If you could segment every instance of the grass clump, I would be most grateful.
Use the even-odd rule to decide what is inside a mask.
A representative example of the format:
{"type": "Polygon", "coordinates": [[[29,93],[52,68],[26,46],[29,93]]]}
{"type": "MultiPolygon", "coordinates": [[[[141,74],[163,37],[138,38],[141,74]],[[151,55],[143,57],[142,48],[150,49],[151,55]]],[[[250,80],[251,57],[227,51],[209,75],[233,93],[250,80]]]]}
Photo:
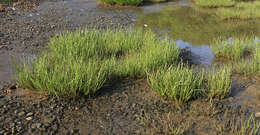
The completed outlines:
{"type": "Polygon", "coordinates": [[[258,45],[257,44],[254,48],[253,55],[251,59],[242,59],[237,62],[233,65],[234,71],[235,73],[242,74],[248,76],[254,75],[259,76],[260,74],[260,46],[258,45]]]}
{"type": "Polygon", "coordinates": [[[219,39],[215,41],[216,47],[214,48],[213,46],[213,53],[215,54],[216,58],[220,58],[223,57],[233,61],[229,64],[232,68],[232,72],[234,73],[241,74],[249,76],[254,75],[260,75],[260,48],[259,44],[260,45],[259,41],[254,38],[249,38],[245,37],[243,38],[233,38],[231,42],[227,41],[228,40],[219,39]]]}
{"type": "Polygon", "coordinates": [[[152,88],[158,93],[164,97],[168,98],[172,100],[183,102],[186,102],[197,97],[202,90],[203,80],[203,74],[196,74],[189,68],[181,64],[176,67],[170,67],[169,69],[165,70],[158,70],[158,71],[154,73],[149,75],[149,83],[152,88]]]}
{"type": "Polygon", "coordinates": [[[150,74],[148,78],[150,86],[158,93],[164,97],[177,101],[184,102],[186,102],[192,99],[194,99],[204,94],[208,96],[210,98],[217,98],[222,99],[227,96],[228,96],[231,90],[231,74],[230,69],[227,68],[221,69],[217,71],[210,71],[206,74],[207,73],[203,70],[197,73],[194,72],[191,68],[187,67],[182,64],[179,65],[175,67],[172,67],[166,70],[159,70],[154,73],[150,74]]]}
{"type": "Polygon", "coordinates": [[[99,0],[99,2],[105,4],[115,5],[128,6],[126,5],[133,6],[138,6],[145,2],[149,2],[153,3],[160,2],[165,2],[168,0],[99,0]]]}
{"type": "Polygon", "coordinates": [[[234,0],[195,0],[195,4],[199,6],[205,7],[209,7],[213,8],[218,7],[227,7],[234,6],[235,2],[234,0]]]}
{"type": "Polygon", "coordinates": [[[126,5],[137,6],[141,4],[143,0],[99,0],[99,2],[113,5],[115,4],[122,5],[126,5]]]}
{"type": "Polygon", "coordinates": [[[211,98],[217,98],[222,99],[229,95],[231,90],[231,82],[232,84],[231,75],[231,70],[227,68],[223,68],[223,69],[216,71],[211,71],[208,75],[207,80],[206,87],[208,90],[208,96],[211,98]]]}
{"type": "Polygon", "coordinates": [[[48,91],[52,94],[59,96],[65,96],[82,94],[86,95],[93,94],[112,79],[127,77],[145,77],[147,72],[149,72],[156,68],[168,66],[178,60],[179,51],[176,45],[172,44],[165,40],[159,39],[150,31],[144,32],[140,30],[113,30],[109,29],[105,30],[98,30],[94,29],[92,30],[87,30],[71,33],[67,33],[58,37],[52,38],[50,41],[48,51],[44,51],[41,56],[37,58],[29,64],[22,64],[17,66],[17,75],[16,80],[23,87],[34,90],[48,91]]]}
{"type": "Polygon", "coordinates": [[[241,38],[232,38],[232,40],[224,40],[220,38],[214,41],[214,45],[212,48],[213,52],[217,58],[222,58],[220,57],[226,58],[232,60],[237,60],[243,58],[247,55],[251,53],[252,52],[254,47],[253,45],[254,43],[252,39],[250,38],[245,37],[241,38]]]}
{"type": "Polygon", "coordinates": [[[234,19],[249,19],[260,18],[260,1],[256,1],[252,2],[240,2],[235,5],[235,7],[231,8],[222,8],[218,9],[217,14],[221,19],[221,20],[234,19]]]}

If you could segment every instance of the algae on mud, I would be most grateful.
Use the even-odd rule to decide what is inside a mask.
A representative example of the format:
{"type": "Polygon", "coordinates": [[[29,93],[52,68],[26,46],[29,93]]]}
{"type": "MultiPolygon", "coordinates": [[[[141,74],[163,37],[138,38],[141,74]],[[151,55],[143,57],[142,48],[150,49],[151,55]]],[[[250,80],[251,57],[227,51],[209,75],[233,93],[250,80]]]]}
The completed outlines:
{"type": "Polygon", "coordinates": [[[172,6],[164,9],[158,12],[148,14],[144,14],[140,15],[139,19],[136,25],[138,27],[140,27],[147,23],[148,28],[152,29],[161,35],[167,34],[171,38],[176,40],[180,39],[187,42],[190,42],[195,45],[209,44],[215,39],[219,37],[225,37],[223,38],[234,37],[240,37],[246,35],[253,35],[258,36],[260,35],[259,31],[260,27],[260,21],[256,20],[244,21],[221,21],[215,13],[214,9],[204,9],[196,7],[190,7],[186,6],[180,7],[176,6],[172,6]]]}

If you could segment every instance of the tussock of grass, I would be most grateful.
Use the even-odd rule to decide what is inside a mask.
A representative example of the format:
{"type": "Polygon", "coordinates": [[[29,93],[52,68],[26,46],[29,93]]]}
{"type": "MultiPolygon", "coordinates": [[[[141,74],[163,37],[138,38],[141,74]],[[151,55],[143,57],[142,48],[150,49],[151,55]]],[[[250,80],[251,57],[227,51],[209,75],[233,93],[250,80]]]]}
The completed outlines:
{"type": "Polygon", "coordinates": [[[170,43],[166,40],[157,39],[155,35],[151,31],[143,32],[140,30],[131,30],[127,31],[122,29],[116,30],[107,29],[109,30],[90,30],[80,31],[73,33],[67,33],[56,38],[52,38],[50,42],[48,51],[43,52],[41,57],[38,58],[29,65],[24,64],[17,67],[17,74],[16,81],[22,86],[34,90],[48,91],[52,94],[59,96],[77,95],[82,93],[86,95],[94,93],[98,90],[111,79],[126,77],[146,77],[146,73],[160,67],[160,66],[165,67],[173,63],[178,59],[179,51],[176,45],[170,43]]]}
{"type": "Polygon", "coordinates": [[[184,102],[186,102],[192,99],[194,99],[200,96],[204,93],[210,98],[217,98],[222,99],[227,96],[228,96],[231,90],[231,73],[229,69],[227,68],[221,69],[217,71],[211,71],[206,74],[204,70],[195,74],[190,67],[186,67],[181,64],[176,67],[172,67],[166,70],[158,70],[157,72],[150,74],[148,78],[150,86],[158,93],[164,97],[177,101],[184,102]]]}
{"type": "Polygon", "coordinates": [[[260,3],[259,1],[256,1],[252,2],[240,2],[236,4],[234,8],[222,8],[218,9],[217,13],[219,17],[223,20],[230,19],[249,19],[260,18],[260,3]]]}
{"type": "Polygon", "coordinates": [[[137,6],[141,4],[143,0],[99,0],[99,2],[104,3],[115,5],[114,4],[122,5],[126,5],[137,6]]]}
{"type": "Polygon", "coordinates": [[[251,59],[242,59],[237,62],[233,65],[234,72],[240,74],[242,74],[248,76],[256,75],[259,76],[260,74],[260,49],[259,45],[256,45],[254,48],[253,55],[251,59]]]}
{"type": "Polygon", "coordinates": [[[186,102],[192,99],[197,97],[200,92],[202,91],[203,79],[203,74],[199,74],[197,75],[189,68],[182,65],[180,65],[176,67],[172,67],[166,70],[158,70],[158,71],[154,73],[149,75],[149,83],[152,88],[158,93],[164,97],[177,101],[186,102]]]}
{"type": "Polygon", "coordinates": [[[113,5],[122,5],[122,6],[126,5],[133,6],[137,6],[143,3],[144,2],[150,2],[154,3],[159,2],[165,2],[168,0],[99,0],[100,3],[103,3],[113,5]]]}
{"type": "Polygon", "coordinates": [[[212,48],[212,49],[214,53],[217,58],[222,57],[232,60],[236,60],[240,59],[244,57],[248,54],[252,52],[254,47],[254,41],[250,38],[245,37],[243,38],[233,38],[232,41],[224,40],[220,38],[214,41],[214,45],[212,48]]]}
{"type": "Polygon", "coordinates": [[[208,91],[208,96],[211,98],[217,98],[222,99],[229,95],[231,90],[231,82],[232,84],[231,75],[231,70],[227,68],[223,68],[223,69],[216,71],[211,71],[208,75],[207,80],[207,84],[206,88],[207,88],[209,92],[208,91]]]}
{"type": "Polygon", "coordinates": [[[213,51],[217,59],[218,58],[223,57],[229,59],[229,60],[233,60],[230,66],[232,67],[232,72],[235,73],[242,74],[247,76],[256,75],[256,76],[260,75],[260,45],[259,41],[255,40],[255,38],[248,38],[244,37],[246,38],[233,38],[232,42],[226,41],[228,40],[219,39],[215,41],[216,47],[214,48],[213,46],[213,51]]]}
{"type": "Polygon", "coordinates": [[[196,0],[195,3],[196,5],[204,7],[225,7],[234,6],[235,2],[234,0],[196,0]]]}

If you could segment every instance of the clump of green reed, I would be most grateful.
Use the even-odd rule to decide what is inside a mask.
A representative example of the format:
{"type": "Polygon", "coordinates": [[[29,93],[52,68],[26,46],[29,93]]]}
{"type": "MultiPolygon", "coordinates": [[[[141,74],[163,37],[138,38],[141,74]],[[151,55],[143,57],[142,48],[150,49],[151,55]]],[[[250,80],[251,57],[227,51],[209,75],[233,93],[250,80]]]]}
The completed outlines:
{"type": "Polygon", "coordinates": [[[213,52],[217,58],[223,57],[231,60],[236,60],[240,59],[244,57],[250,53],[251,53],[254,47],[253,44],[254,43],[252,39],[253,38],[249,38],[245,37],[243,38],[232,38],[232,41],[224,40],[220,38],[214,41],[214,45],[212,48],[213,52]]]}
{"type": "Polygon", "coordinates": [[[256,75],[260,75],[260,49],[259,45],[256,45],[254,48],[253,55],[251,59],[242,59],[237,62],[235,62],[234,66],[233,64],[233,69],[235,73],[242,74],[247,76],[256,75]]]}
{"type": "Polygon", "coordinates": [[[112,5],[116,4],[121,5],[128,5],[137,6],[141,4],[143,0],[99,0],[99,2],[103,3],[112,4],[112,5]]]}
{"type": "Polygon", "coordinates": [[[114,5],[121,5],[125,6],[123,5],[138,6],[140,5],[144,2],[153,2],[151,3],[160,2],[165,2],[168,0],[99,0],[100,3],[114,5]]]}
{"type": "Polygon", "coordinates": [[[196,73],[190,68],[181,64],[175,67],[171,67],[167,70],[163,69],[157,70],[156,72],[149,74],[148,79],[149,85],[150,83],[151,88],[164,97],[168,98],[175,101],[186,102],[199,96],[206,95],[210,98],[217,98],[222,99],[229,95],[231,88],[231,73],[230,69],[226,68],[215,71],[210,71],[206,73],[204,70],[196,73]]]}
{"type": "Polygon", "coordinates": [[[233,61],[230,64],[233,73],[241,74],[249,76],[252,75],[259,75],[260,67],[260,58],[259,54],[260,50],[259,43],[255,38],[249,38],[243,37],[245,38],[233,38],[231,42],[221,39],[216,40],[215,42],[216,48],[214,45],[213,50],[213,51],[217,59],[218,58],[223,57],[233,61]]]}
{"type": "Polygon", "coordinates": [[[161,66],[165,67],[174,62],[178,59],[179,53],[177,46],[165,40],[159,39],[156,38],[155,34],[150,31],[143,32],[142,30],[124,30],[120,29],[114,30],[109,29],[105,30],[99,30],[93,29],[91,30],[87,30],[69,33],[55,37],[50,40],[48,51],[44,51],[40,57],[33,61],[29,65],[25,64],[18,65],[16,69],[17,73],[16,81],[22,86],[29,89],[36,90],[48,91],[52,94],[59,96],[77,95],[82,93],[86,95],[94,93],[98,90],[111,79],[126,77],[146,77],[146,72],[150,71],[161,66]]]}
{"type": "Polygon", "coordinates": [[[235,5],[235,7],[231,8],[222,8],[218,9],[217,14],[222,20],[233,19],[249,19],[260,18],[260,3],[259,1],[256,1],[252,2],[240,2],[235,5]]]}
{"type": "Polygon", "coordinates": [[[184,66],[185,65],[181,64],[176,67],[170,67],[169,69],[165,70],[158,70],[154,73],[150,74],[148,78],[150,86],[158,93],[162,96],[176,101],[186,102],[190,100],[195,98],[201,93],[202,89],[201,89],[203,84],[204,76],[202,73],[196,74],[189,68],[184,66]]]}
{"type": "Polygon", "coordinates": [[[235,5],[235,1],[233,0],[195,0],[195,4],[199,6],[206,7],[212,7],[210,8],[214,7],[212,8],[219,7],[228,7],[233,6],[235,5]]]}
{"type": "Polygon", "coordinates": [[[127,55],[117,63],[120,63],[116,72],[117,76],[125,77],[124,76],[132,77],[136,78],[137,77],[142,77],[146,76],[147,72],[150,72],[162,66],[169,66],[177,62],[179,55],[179,51],[175,44],[169,44],[167,39],[161,40],[157,40],[155,36],[146,41],[145,46],[138,51],[138,53],[131,53],[127,55]]]}
{"type": "Polygon", "coordinates": [[[224,68],[216,71],[212,71],[207,74],[207,80],[206,87],[208,91],[207,94],[209,97],[210,98],[217,98],[222,99],[229,95],[229,94],[231,90],[231,86],[232,82],[231,77],[231,70],[227,68],[224,68]]]}

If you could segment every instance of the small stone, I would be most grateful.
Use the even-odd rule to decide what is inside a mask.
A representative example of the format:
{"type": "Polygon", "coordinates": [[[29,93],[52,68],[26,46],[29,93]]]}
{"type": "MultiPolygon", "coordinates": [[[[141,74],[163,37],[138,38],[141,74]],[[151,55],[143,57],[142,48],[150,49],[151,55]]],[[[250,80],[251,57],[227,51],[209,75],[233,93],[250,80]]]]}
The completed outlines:
{"type": "Polygon", "coordinates": [[[27,116],[32,116],[33,114],[34,113],[31,112],[27,113],[26,117],[27,116]]]}
{"type": "Polygon", "coordinates": [[[34,119],[31,117],[27,117],[26,120],[30,121],[30,120],[34,119]]]}
{"type": "Polygon", "coordinates": [[[26,113],[23,111],[19,113],[18,112],[18,116],[22,116],[26,113]]]}
{"type": "Polygon", "coordinates": [[[260,118],[260,112],[256,112],[255,115],[256,118],[260,118]]]}

